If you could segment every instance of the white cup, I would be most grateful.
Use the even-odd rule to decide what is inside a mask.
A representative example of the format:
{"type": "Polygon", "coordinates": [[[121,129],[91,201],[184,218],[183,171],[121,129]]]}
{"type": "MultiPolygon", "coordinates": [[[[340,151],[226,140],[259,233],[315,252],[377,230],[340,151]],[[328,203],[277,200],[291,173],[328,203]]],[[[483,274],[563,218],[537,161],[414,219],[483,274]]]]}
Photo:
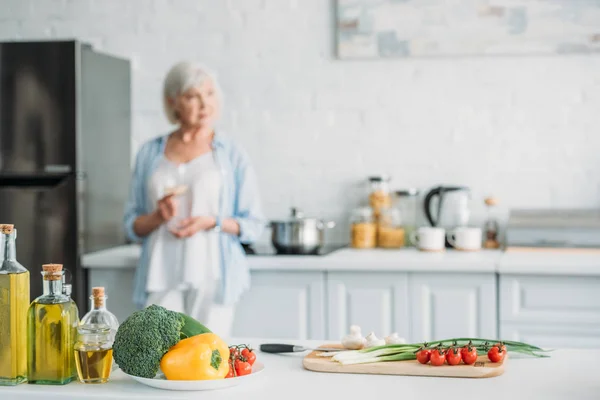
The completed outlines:
{"type": "Polygon", "coordinates": [[[482,243],[482,231],[480,228],[470,227],[458,227],[452,231],[448,232],[447,237],[449,243],[457,250],[473,251],[481,249],[482,243]]]}
{"type": "Polygon", "coordinates": [[[421,227],[416,231],[411,232],[410,237],[411,241],[415,244],[418,249],[425,251],[441,251],[445,250],[445,231],[443,228],[435,227],[421,227]]]}

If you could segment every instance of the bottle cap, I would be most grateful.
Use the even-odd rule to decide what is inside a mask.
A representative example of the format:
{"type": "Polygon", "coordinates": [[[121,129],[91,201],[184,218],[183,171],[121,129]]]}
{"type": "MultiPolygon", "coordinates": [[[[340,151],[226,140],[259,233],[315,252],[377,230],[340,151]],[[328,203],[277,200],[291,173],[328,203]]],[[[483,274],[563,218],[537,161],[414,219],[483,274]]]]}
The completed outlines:
{"type": "Polygon", "coordinates": [[[98,308],[104,306],[105,300],[105,288],[103,287],[93,287],[92,290],[92,298],[94,303],[94,307],[98,308]]]}
{"type": "Polygon", "coordinates": [[[13,232],[14,226],[13,224],[0,224],[0,232],[3,234],[10,234],[13,232]]]}
{"type": "Polygon", "coordinates": [[[61,264],[46,264],[42,265],[42,271],[46,274],[44,277],[45,280],[61,280],[62,278],[62,271],[63,265],[61,264]]]}
{"type": "Polygon", "coordinates": [[[498,202],[497,198],[492,197],[488,197],[486,198],[485,199],[485,204],[489,206],[494,206],[498,204],[498,202]]]}
{"type": "Polygon", "coordinates": [[[43,271],[53,273],[62,271],[63,265],[61,264],[43,264],[42,267],[43,271]]]}

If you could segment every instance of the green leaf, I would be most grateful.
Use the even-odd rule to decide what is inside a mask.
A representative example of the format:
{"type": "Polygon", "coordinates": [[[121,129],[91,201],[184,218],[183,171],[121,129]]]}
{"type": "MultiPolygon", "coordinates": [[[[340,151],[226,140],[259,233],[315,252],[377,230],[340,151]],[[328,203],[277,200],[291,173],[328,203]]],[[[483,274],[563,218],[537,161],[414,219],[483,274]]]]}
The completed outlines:
{"type": "Polygon", "coordinates": [[[216,370],[218,370],[222,362],[222,358],[220,353],[218,350],[214,350],[212,351],[211,360],[211,366],[216,370]]]}

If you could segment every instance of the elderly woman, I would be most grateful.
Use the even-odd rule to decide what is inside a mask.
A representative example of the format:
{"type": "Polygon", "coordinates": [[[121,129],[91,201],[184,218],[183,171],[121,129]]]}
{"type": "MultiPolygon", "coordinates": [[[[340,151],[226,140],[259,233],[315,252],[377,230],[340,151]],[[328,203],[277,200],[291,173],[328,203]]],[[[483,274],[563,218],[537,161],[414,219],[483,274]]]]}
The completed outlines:
{"type": "Polygon", "coordinates": [[[206,70],[192,63],[183,62],[172,67],[164,80],[164,105],[167,119],[178,126],[171,132],[148,141],[141,146],[136,157],[130,196],[125,212],[124,225],[129,239],[142,242],[142,253],[135,276],[134,301],[139,308],[154,304],[185,313],[199,320],[219,335],[229,336],[234,313],[234,306],[241,295],[249,286],[250,278],[242,243],[250,243],[259,237],[264,226],[255,173],[245,152],[237,145],[217,131],[214,126],[220,111],[221,98],[217,82],[206,70]]]}

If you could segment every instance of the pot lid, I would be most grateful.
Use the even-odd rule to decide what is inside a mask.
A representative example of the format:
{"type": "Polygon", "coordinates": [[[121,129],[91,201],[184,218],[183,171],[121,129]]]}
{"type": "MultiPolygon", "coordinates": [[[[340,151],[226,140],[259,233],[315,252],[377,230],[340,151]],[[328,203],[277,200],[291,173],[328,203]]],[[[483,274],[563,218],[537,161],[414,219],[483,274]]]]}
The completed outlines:
{"type": "Polygon", "coordinates": [[[297,208],[295,207],[291,207],[290,211],[290,215],[288,219],[274,220],[273,219],[272,223],[284,223],[293,222],[306,221],[315,220],[317,219],[311,218],[307,218],[305,217],[303,212],[297,208]]]}

